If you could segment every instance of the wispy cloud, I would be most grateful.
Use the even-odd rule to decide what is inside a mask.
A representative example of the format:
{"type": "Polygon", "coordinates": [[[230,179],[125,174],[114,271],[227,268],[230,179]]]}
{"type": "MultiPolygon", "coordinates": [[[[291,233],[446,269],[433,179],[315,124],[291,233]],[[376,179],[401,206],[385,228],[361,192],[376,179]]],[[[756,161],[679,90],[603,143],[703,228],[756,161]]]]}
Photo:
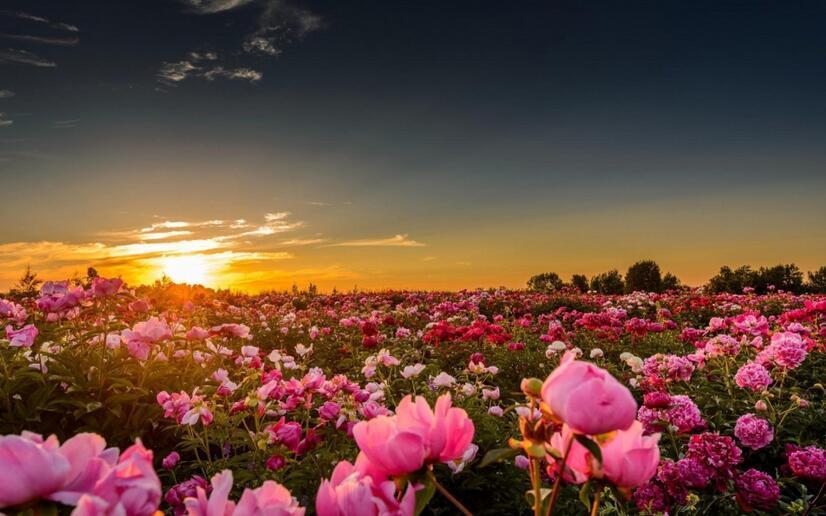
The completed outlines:
{"type": "MultiPolygon", "coordinates": [[[[277,57],[282,53],[286,47],[301,40],[308,34],[322,28],[324,24],[322,18],[309,10],[299,7],[286,0],[179,0],[185,7],[185,11],[200,15],[215,15],[250,6],[256,17],[253,22],[256,28],[244,36],[237,51],[229,51],[234,61],[238,60],[239,52],[252,55],[277,57]]],[[[194,52],[183,59],[176,61],[164,61],[156,75],[159,82],[168,86],[173,86],[190,78],[201,78],[208,81],[218,79],[237,80],[255,83],[263,79],[263,73],[259,70],[235,61],[230,67],[223,57],[215,53],[201,54],[194,52]]]]}
{"type": "Polygon", "coordinates": [[[263,8],[258,19],[258,29],[248,36],[243,43],[243,49],[247,52],[253,54],[263,54],[273,56],[278,56],[283,52],[284,48],[295,42],[300,41],[308,34],[323,28],[322,18],[308,10],[291,4],[283,0],[268,0],[261,2],[263,8]]]}
{"type": "Polygon", "coordinates": [[[81,119],[72,119],[68,120],[57,120],[52,123],[52,128],[58,129],[75,128],[80,120],[81,119]]]}
{"type": "Polygon", "coordinates": [[[4,50],[0,50],[0,63],[7,64],[20,64],[29,65],[37,67],[47,67],[52,68],[57,66],[55,62],[42,58],[31,52],[24,50],[8,48],[4,50]]]}
{"type": "Polygon", "coordinates": [[[0,112],[0,127],[5,127],[13,125],[13,120],[7,119],[5,113],[0,112]]]}
{"type": "Polygon", "coordinates": [[[65,23],[52,21],[44,17],[34,15],[24,12],[18,11],[0,10],[0,15],[6,16],[38,23],[45,24],[54,29],[63,30],[70,32],[79,32],[79,28],[77,26],[65,23]]]}
{"type": "Polygon", "coordinates": [[[310,238],[308,239],[291,239],[280,242],[279,245],[284,246],[302,246],[313,245],[323,243],[327,241],[327,239],[319,238],[310,238]]]}
{"type": "Polygon", "coordinates": [[[212,81],[218,78],[233,80],[245,80],[251,82],[257,82],[263,78],[263,73],[247,67],[228,68],[216,63],[219,58],[218,54],[213,52],[200,53],[191,51],[184,60],[173,62],[163,62],[156,76],[160,83],[172,86],[190,78],[202,78],[208,81],[212,81]]]}
{"type": "Polygon", "coordinates": [[[328,245],[328,247],[425,247],[426,244],[409,239],[407,234],[398,234],[392,237],[381,239],[362,239],[340,242],[328,245]]]}
{"type": "Polygon", "coordinates": [[[0,89],[0,99],[15,97],[16,93],[10,90],[0,89]]]}
{"type": "Polygon", "coordinates": [[[34,36],[32,35],[16,34],[4,33],[0,32],[0,37],[7,39],[51,45],[62,46],[73,46],[79,44],[79,38],[75,36],[67,37],[34,36]]]}
{"type": "Polygon", "coordinates": [[[180,0],[186,7],[188,11],[198,14],[213,14],[231,10],[254,2],[256,0],[180,0]]]}

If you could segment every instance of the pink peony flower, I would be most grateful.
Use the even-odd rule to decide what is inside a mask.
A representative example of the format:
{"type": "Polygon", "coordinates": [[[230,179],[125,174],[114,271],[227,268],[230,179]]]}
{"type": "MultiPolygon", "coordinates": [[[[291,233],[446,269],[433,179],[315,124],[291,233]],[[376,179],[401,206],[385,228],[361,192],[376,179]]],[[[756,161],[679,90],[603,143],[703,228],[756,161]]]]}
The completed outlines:
{"type": "Polygon", "coordinates": [[[602,469],[605,477],[615,485],[622,488],[632,488],[645,483],[656,474],[660,456],[658,443],[660,435],[643,436],[643,426],[639,421],[635,421],[628,429],[618,431],[615,436],[601,446],[603,460],[602,469]]]}
{"type": "Polygon", "coordinates": [[[396,488],[393,482],[366,470],[358,459],[355,466],[346,461],[339,462],[335,468],[330,479],[322,481],[316,497],[316,511],[319,516],[344,516],[383,515],[412,516],[415,512],[415,488],[409,485],[401,498],[395,496],[396,488]]]}
{"type": "Polygon", "coordinates": [[[788,465],[794,475],[798,477],[822,481],[826,481],[826,451],[820,448],[813,446],[802,448],[787,446],[788,465]]]}
{"type": "Polygon", "coordinates": [[[396,422],[401,431],[411,431],[421,436],[427,450],[426,460],[430,462],[448,462],[460,458],[471,442],[474,434],[474,424],[463,409],[452,407],[450,394],[444,394],[437,399],[434,412],[423,397],[405,396],[396,409],[396,422]]]}
{"type": "Polygon", "coordinates": [[[92,293],[95,297],[102,298],[114,295],[119,291],[123,284],[123,282],[120,278],[108,279],[97,277],[93,279],[91,289],[92,293]]]}
{"type": "Polygon", "coordinates": [[[29,324],[18,330],[16,330],[10,325],[6,326],[5,330],[6,332],[6,337],[9,341],[9,347],[21,347],[30,348],[33,344],[39,332],[34,325],[29,324]]]}
{"type": "Polygon", "coordinates": [[[755,392],[765,390],[773,381],[769,371],[759,364],[754,362],[750,362],[741,366],[735,375],[735,382],[739,387],[748,389],[755,392]]]}
{"type": "Polygon", "coordinates": [[[745,414],[737,419],[734,433],[738,440],[745,446],[754,450],[762,448],[771,443],[773,439],[773,431],[769,422],[752,414],[745,414]]]}
{"type": "Polygon", "coordinates": [[[21,436],[13,435],[0,436],[0,508],[16,506],[52,494],[64,486],[72,466],[67,458],[60,452],[57,437],[51,436],[44,441],[40,435],[24,432],[21,436]]]}
{"type": "Polygon", "coordinates": [[[755,509],[769,511],[776,507],[779,501],[780,495],[780,490],[775,480],[769,475],[761,471],[753,469],[749,469],[735,480],[735,486],[737,494],[737,500],[745,512],[750,512],[755,509]]]}
{"type": "Polygon", "coordinates": [[[420,469],[429,453],[425,443],[425,436],[411,430],[402,430],[397,424],[395,417],[383,416],[378,416],[368,421],[363,421],[355,425],[353,429],[353,435],[360,449],[374,466],[384,474],[388,476],[394,476],[403,475],[420,469]]]}
{"type": "Polygon", "coordinates": [[[268,479],[258,489],[245,489],[233,512],[233,516],[267,516],[271,515],[284,516],[303,516],[306,510],[299,506],[297,501],[286,488],[274,481],[268,479]]]}
{"type": "Polygon", "coordinates": [[[185,498],[184,502],[188,516],[232,516],[235,509],[235,503],[229,500],[229,494],[232,488],[233,480],[232,470],[224,470],[213,476],[210,483],[211,487],[211,494],[203,487],[197,487],[195,496],[191,497],[185,498]]]}
{"type": "Polygon", "coordinates": [[[566,352],[559,365],[549,376],[542,386],[542,399],[550,408],[554,415],[569,425],[576,432],[593,435],[629,428],[635,419],[637,405],[629,390],[605,370],[587,362],[576,360],[574,353],[566,352]]]}

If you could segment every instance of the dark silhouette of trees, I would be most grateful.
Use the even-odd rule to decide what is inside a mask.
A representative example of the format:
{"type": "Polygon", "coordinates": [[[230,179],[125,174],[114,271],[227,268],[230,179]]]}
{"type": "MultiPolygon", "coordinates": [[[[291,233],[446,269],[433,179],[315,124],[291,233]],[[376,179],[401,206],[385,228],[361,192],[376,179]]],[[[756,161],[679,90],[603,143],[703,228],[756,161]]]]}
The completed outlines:
{"type": "Polygon", "coordinates": [[[528,280],[527,285],[530,290],[545,292],[557,290],[561,289],[564,284],[559,275],[553,272],[548,272],[533,276],[528,280]]]}
{"type": "Polygon", "coordinates": [[[577,274],[573,274],[571,280],[571,285],[578,290],[583,293],[587,292],[589,289],[589,283],[587,278],[585,275],[577,274]]]}
{"type": "Polygon", "coordinates": [[[621,274],[615,269],[604,273],[596,275],[591,278],[590,289],[602,294],[616,295],[624,293],[624,282],[621,274]]]}
{"type": "Polygon", "coordinates": [[[648,292],[662,292],[662,280],[660,268],[658,264],[652,260],[641,260],[630,266],[625,277],[625,292],[629,293],[637,291],[648,292]]]}

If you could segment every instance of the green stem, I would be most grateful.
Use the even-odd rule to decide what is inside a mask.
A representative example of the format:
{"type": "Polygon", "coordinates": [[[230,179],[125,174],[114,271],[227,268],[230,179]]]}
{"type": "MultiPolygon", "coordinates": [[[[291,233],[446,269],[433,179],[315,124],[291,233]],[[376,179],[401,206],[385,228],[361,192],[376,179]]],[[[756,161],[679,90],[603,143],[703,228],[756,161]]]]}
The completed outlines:
{"type": "Polygon", "coordinates": [[[445,488],[439,483],[432,471],[428,471],[428,476],[434,484],[435,488],[446,498],[465,516],[473,516],[471,512],[460,502],[445,488]]]}
{"type": "Polygon", "coordinates": [[[558,497],[565,466],[569,454],[575,437],[572,435],[567,445],[555,479],[552,490],[550,500],[546,514],[550,515],[558,497]]]}

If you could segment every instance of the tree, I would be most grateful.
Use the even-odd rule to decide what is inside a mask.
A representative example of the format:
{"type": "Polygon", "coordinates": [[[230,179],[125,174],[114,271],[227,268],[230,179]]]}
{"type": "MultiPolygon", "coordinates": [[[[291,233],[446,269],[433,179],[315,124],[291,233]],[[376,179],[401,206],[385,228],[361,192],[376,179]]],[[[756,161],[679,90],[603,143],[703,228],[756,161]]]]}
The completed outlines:
{"type": "Polygon", "coordinates": [[[32,297],[36,296],[39,290],[39,287],[42,282],[37,276],[37,274],[32,271],[30,265],[27,265],[23,276],[18,281],[16,285],[10,290],[10,294],[15,297],[32,297]]]}
{"type": "Polygon", "coordinates": [[[733,270],[727,266],[722,266],[719,273],[710,279],[708,285],[708,289],[715,293],[742,293],[744,288],[748,287],[754,288],[757,281],[757,277],[758,273],[752,270],[750,266],[745,265],[733,270]]]}
{"type": "Polygon", "coordinates": [[[662,280],[660,268],[658,264],[652,260],[641,260],[629,267],[625,277],[625,292],[629,293],[637,291],[650,292],[662,292],[662,280]]]}
{"type": "Polygon", "coordinates": [[[808,281],[807,286],[810,291],[814,293],[826,294],[826,266],[822,266],[815,272],[808,272],[808,281]]]}
{"type": "Polygon", "coordinates": [[[662,291],[666,291],[677,290],[681,288],[681,283],[679,279],[673,274],[669,272],[664,275],[662,279],[662,291]]]}
{"type": "Polygon", "coordinates": [[[563,283],[559,275],[553,272],[548,272],[533,276],[528,280],[527,285],[530,290],[545,292],[562,289],[563,283]]]}
{"type": "Polygon", "coordinates": [[[754,287],[758,293],[765,293],[769,291],[769,287],[772,286],[777,290],[782,290],[794,293],[801,293],[803,290],[803,281],[804,275],[795,264],[780,264],[770,267],[762,267],[758,270],[756,281],[754,287]]]}
{"type": "Polygon", "coordinates": [[[584,275],[578,274],[574,274],[571,279],[571,285],[576,288],[583,293],[587,292],[589,289],[589,283],[587,277],[584,275]]]}
{"type": "Polygon", "coordinates": [[[590,289],[602,294],[615,295],[619,295],[623,293],[624,289],[624,282],[620,273],[615,269],[592,277],[590,285],[590,289]]]}

